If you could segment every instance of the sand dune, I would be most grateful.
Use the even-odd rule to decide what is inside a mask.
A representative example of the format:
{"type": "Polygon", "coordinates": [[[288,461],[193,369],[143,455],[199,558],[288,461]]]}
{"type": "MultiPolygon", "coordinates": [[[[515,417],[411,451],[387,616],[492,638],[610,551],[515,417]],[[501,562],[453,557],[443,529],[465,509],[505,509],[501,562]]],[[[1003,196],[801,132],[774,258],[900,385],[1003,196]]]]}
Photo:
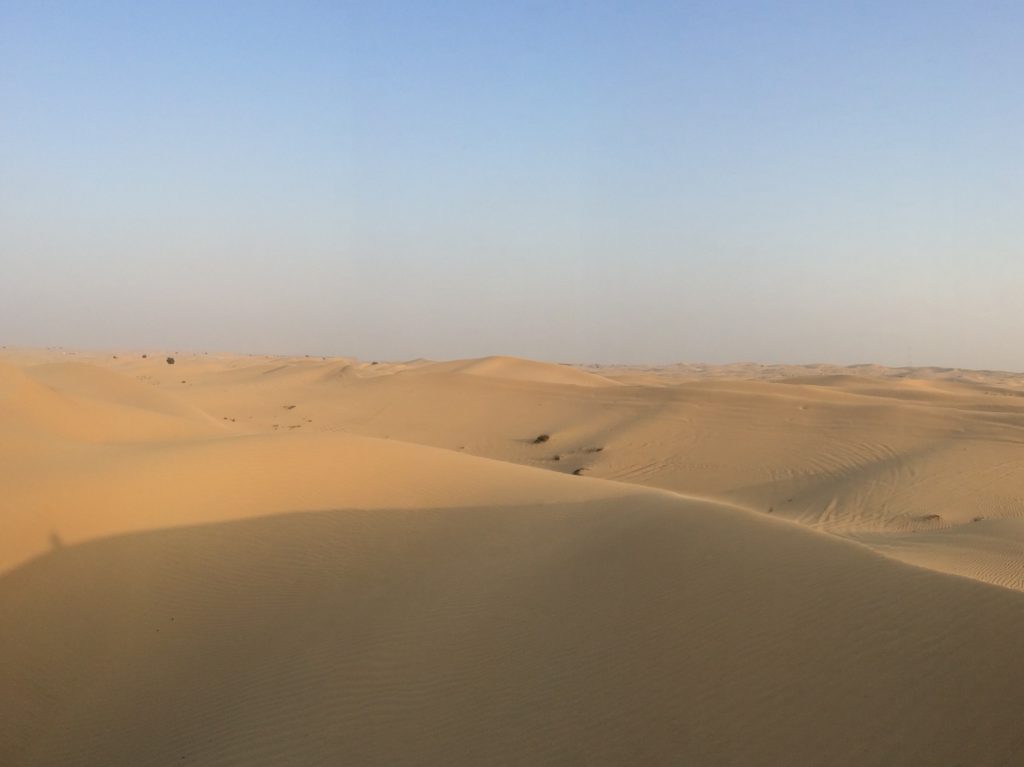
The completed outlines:
{"type": "Polygon", "coordinates": [[[5,764],[469,764],[1012,764],[1023,746],[1019,724],[1024,667],[1015,659],[1024,622],[1022,595],[895,564],[854,546],[745,513],[640,494],[636,498],[543,506],[322,512],[114,537],[48,555],[0,582],[0,610],[22,618],[0,636],[0,684],[21,694],[4,700],[0,728],[5,764]]]}
{"type": "MultiPolygon", "coordinates": [[[[564,473],[573,472],[726,500],[765,513],[779,515],[831,533],[854,537],[866,532],[899,534],[972,524],[977,517],[1008,519],[1024,516],[1024,402],[1013,391],[967,383],[830,377],[819,383],[723,379],[687,381],[671,386],[558,389],[520,381],[483,380],[438,371],[355,382],[340,398],[317,390],[294,391],[321,426],[451,448],[564,473]],[[532,441],[541,432],[551,436],[542,446],[532,441]]],[[[952,570],[936,558],[936,568],[967,574],[962,566],[952,570]]],[[[876,537],[881,551],[892,551],[876,537]]]]}
{"type": "MultiPolygon", "coordinates": [[[[46,365],[37,354],[30,365],[8,366],[7,378],[21,377],[21,396],[38,400],[13,407],[10,424],[28,417],[62,437],[103,442],[336,433],[342,432],[434,446],[565,474],[577,473],[727,501],[861,541],[895,557],[903,535],[975,525],[976,518],[1013,519],[1024,516],[1024,430],[1024,400],[1016,389],[960,378],[868,376],[864,367],[770,380],[721,377],[715,370],[703,378],[661,376],[658,386],[599,385],[603,378],[566,366],[503,358],[436,363],[370,365],[349,359],[228,358],[221,364],[207,355],[180,355],[171,367],[157,354],[46,365]],[[535,445],[540,433],[551,439],[535,445]]],[[[982,571],[939,553],[958,537],[945,535],[931,564],[938,569],[989,579],[982,571]]],[[[49,501],[32,486],[19,496],[26,509],[49,501]]],[[[922,544],[917,543],[914,562],[924,563],[922,544]]],[[[260,506],[266,512],[280,511],[282,506],[260,506]]]]}
{"type": "Polygon", "coordinates": [[[32,439],[47,435],[86,442],[147,441],[214,433],[219,427],[209,416],[184,402],[125,377],[87,365],[79,365],[69,370],[49,367],[20,369],[0,362],[0,416],[4,421],[5,433],[0,445],[2,451],[8,434],[19,433],[32,439]]]}
{"type": "Polygon", "coordinates": [[[289,510],[475,505],[486,502],[498,505],[551,502],[622,496],[634,491],[627,486],[606,482],[580,483],[574,478],[412,444],[336,433],[291,434],[243,435],[144,446],[133,444],[27,454],[5,480],[5,523],[12,534],[0,539],[0,568],[4,569],[48,550],[55,535],[67,545],[122,532],[272,514],[289,510]]]}
{"type": "Polygon", "coordinates": [[[1012,765],[1024,758],[1024,664],[1018,658],[1024,625],[1024,401],[1011,374],[817,367],[752,366],[581,369],[502,357],[453,362],[371,363],[345,358],[283,358],[163,352],[105,353],[11,350],[0,353],[0,519],[0,765],[327,764],[1012,765]]]}
{"type": "Polygon", "coordinates": [[[505,356],[491,356],[485,358],[438,363],[415,368],[417,372],[432,375],[453,373],[517,381],[526,381],[536,383],[569,385],[591,387],[614,386],[618,383],[607,378],[571,366],[540,362],[505,356]]]}

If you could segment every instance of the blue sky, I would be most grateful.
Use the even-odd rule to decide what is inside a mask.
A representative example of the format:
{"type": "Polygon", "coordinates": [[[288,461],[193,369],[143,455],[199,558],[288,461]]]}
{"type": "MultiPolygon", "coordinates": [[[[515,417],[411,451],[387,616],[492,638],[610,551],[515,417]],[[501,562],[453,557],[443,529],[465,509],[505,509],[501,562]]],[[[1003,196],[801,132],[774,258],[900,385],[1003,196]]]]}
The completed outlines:
{"type": "Polygon", "coordinates": [[[868,361],[1024,369],[1024,214],[1024,5],[1009,2],[343,3],[47,3],[2,1],[0,9],[0,343],[163,347],[357,355],[376,358],[473,356],[500,353],[572,361],[868,361]]]}

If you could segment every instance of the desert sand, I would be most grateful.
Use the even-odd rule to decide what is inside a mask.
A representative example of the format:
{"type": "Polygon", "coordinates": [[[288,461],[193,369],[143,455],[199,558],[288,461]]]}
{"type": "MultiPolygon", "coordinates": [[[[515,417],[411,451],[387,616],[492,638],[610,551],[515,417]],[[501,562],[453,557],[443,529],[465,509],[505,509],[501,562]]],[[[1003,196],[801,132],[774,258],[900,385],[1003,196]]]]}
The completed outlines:
{"type": "Polygon", "coordinates": [[[1019,765],[1024,757],[1024,374],[956,369],[765,365],[573,366],[503,357],[443,362],[210,354],[171,350],[83,351],[5,348],[0,363],[0,765],[335,765],[1019,765]]]}

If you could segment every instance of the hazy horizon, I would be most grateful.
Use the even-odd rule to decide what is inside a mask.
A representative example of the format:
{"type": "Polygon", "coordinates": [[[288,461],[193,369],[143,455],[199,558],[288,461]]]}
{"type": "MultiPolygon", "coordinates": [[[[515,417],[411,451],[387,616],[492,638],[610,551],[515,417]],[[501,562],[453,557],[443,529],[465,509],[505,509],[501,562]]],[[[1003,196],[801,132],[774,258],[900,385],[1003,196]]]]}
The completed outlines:
{"type": "Polygon", "coordinates": [[[82,355],[84,359],[97,354],[111,354],[117,357],[132,355],[159,357],[164,354],[201,356],[205,355],[255,357],[308,358],[316,360],[345,359],[356,359],[363,362],[400,364],[420,360],[444,362],[468,359],[499,358],[516,359],[582,367],[592,366],[607,367],[666,368],[673,365],[686,365],[719,367],[757,365],[767,368],[776,367],[800,367],[815,368],[831,366],[853,368],[872,366],[895,369],[907,368],[1016,373],[1020,370],[937,364],[913,359],[911,355],[905,363],[881,363],[869,360],[853,361],[841,361],[826,359],[810,359],[806,360],[736,359],[711,360],[686,358],[637,360],[629,362],[613,359],[577,359],[530,356],[494,351],[475,356],[463,357],[413,355],[401,357],[389,357],[371,354],[365,355],[280,348],[239,348],[199,347],[187,345],[108,345],[104,346],[45,344],[0,344],[0,350],[12,352],[60,352],[70,355],[82,355]]]}
{"type": "Polygon", "coordinates": [[[96,348],[139,347],[354,356],[365,359],[460,358],[500,354],[579,363],[725,362],[879,364],[1023,370],[1019,297],[1024,293],[1022,92],[1024,7],[1008,3],[863,3],[854,8],[811,3],[563,4],[370,4],[337,8],[318,3],[177,5],[149,10],[122,3],[40,4],[10,1],[0,9],[0,270],[0,345],[96,348]]]}

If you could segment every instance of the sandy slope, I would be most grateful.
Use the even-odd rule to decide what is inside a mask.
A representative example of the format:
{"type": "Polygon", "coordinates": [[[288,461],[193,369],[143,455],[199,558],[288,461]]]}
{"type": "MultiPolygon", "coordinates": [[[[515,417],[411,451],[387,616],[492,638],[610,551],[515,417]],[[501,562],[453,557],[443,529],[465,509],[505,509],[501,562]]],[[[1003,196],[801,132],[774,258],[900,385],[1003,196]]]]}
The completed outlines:
{"type": "MultiPolygon", "coordinates": [[[[175,366],[164,364],[164,354],[68,355],[33,350],[11,353],[0,371],[0,390],[18,390],[0,403],[8,433],[18,430],[34,442],[42,432],[75,441],[160,443],[170,438],[344,432],[416,442],[566,473],[573,472],[726,500],[865,542],[892,557],[1005,585],[1020,584],[1024,577],[1016,528],[1024,512],[1024,394],[1011,374],[951,370],[813,366],[679,366],[657,369],[657,385],[616,385],[610,379],[652,374],[650,370],[602,369],[603,376],[565,366],[499,357],[447,363],[371,364],[345,358],[284,358],[177,354],[175,366]],[[976,527],[978,519],[1007,521],[1004,525],[976,527]],[[541,432],[552,435],[546,444],[532,444],[541,432]]],[[[29,476],[50,470],[48,459],[24,467],[20,445],[5,471],[29,476]]],[[[50,501],[33,486],[22,482],[18,505],[27,512],[50,501]]],[[[132,461],[138,451],[115,448],[132,461]]]]}
{"type": "Polygon", "coordinates": [[[452,764],[1011,765],[1024,760],[1024,663],[1017,657],[1024,634],[1024,402],[1011,375],[926,370],[917,377],[862,369],[753,370],[581,369],[508,358],[442,363],[366,363],[351,359],[245,357],[166,352],[92,354],[6,349],[0,362],[0,765],[452,764]]]}
{"type": "Polygon", "coordinates": [[[1013,765],[1024,747],[1020,725],[1024,666],[1019,660],[1024,601],[1018,593],[901,566],[855,546],[743,512],[640,493],[636,497],[571,504],[305,513],[110,538],[47,555],[0,581],[0,611],[20,618],[0,634],[0,686],[16,693],[0,703],[0,742],[4,764],[645,764],[1013,765]]]}
{"type": "Polygon", "coordinates": [[[334,433],[308,434],[285,433],[274,435],[244,435],[141,446],[134,444],[25,454],[8,462],[3,475],[5,487],[5,526],[12,534],[0,539],[0,566],[7,568],[46,551],[57,540],[66,545],[117,533],[272,514],[283,511],[358,508],[404,508],[539,503],[623,496],[631,492],[629,486],[612,483],[578,483],[567,477],[407,443],[334,433]]]}
{"type": "Polygon", "coordinates": [[[264,381],[251,384],[242,408],[233,387],[222,387],[215,376],[186,393],[207,411],[241,413],[251,429],[338,429],[429,444],[565,473],[575,472],[726,500],[794,520],[831,533],[869,541],[890,556],[1001,584],[1017,583],[1024,572],[992,571],[992,564],[971,556],[952,558],[937,551],[932,562],[918,540],[911,557],[907,535],[974,525],[977,518],[1015,520],[1024,515],[1024,400],[1015,389],[972,381],[851,376],[788,377],[778,381],[711,378],[648,386],[583,387],[547,380],[462,374],[453,366],[340,381],[273,386],[264,381]],[[281,411],[284,402],[302,402],[294,411],[281,411]],[[543,432],[551,439],[538,446],[532,440],[543,432]]]}

